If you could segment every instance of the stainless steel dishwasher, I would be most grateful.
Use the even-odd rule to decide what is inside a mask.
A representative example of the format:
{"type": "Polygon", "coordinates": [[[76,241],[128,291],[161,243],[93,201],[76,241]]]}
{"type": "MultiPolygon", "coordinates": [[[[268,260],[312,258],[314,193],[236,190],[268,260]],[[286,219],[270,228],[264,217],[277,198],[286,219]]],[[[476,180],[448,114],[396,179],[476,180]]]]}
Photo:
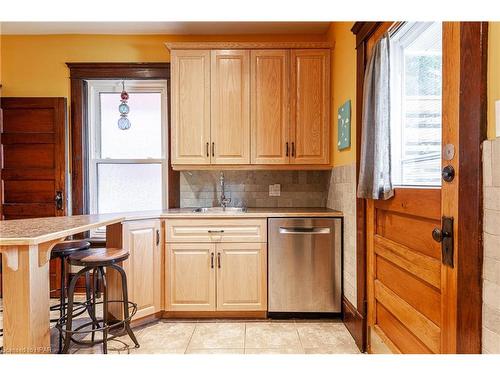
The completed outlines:
{"type": "Polygon", "coordinates": [[[268,224],[268,268],[268,306],[268,312],[341,313],[342,276],[342,257],[341,253],[342,241],[342,223],[341,218],[270,218],[268,224]]]}

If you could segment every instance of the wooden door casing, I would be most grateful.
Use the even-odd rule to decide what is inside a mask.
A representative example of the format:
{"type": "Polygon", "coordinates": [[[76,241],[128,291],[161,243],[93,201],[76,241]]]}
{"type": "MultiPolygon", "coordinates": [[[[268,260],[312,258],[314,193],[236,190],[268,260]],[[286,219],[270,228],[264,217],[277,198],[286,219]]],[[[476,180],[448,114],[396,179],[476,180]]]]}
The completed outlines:
{"type": "Polygon", "coordinates": [[[291,143],[291,164],[328,164],[330,160],[329,150],[330,140],[330,50],[319,50],[310,49],[306,50],[291,50],[291,102],[290,121],[291,131],[290,135],[291,143]]]}
{"type": "Polygon", "coordinates": [[[289,62],[290,51],[286,50],[251,50],[251,57],[251,164],[288,164],[290,152],[289,131],[289,77],[290,73],[289,62]]]}
{"type": "Polygon", "coordinates": [[[211,164],[250,164],[250,50],[211,50],[211,156],[211,164]]]}

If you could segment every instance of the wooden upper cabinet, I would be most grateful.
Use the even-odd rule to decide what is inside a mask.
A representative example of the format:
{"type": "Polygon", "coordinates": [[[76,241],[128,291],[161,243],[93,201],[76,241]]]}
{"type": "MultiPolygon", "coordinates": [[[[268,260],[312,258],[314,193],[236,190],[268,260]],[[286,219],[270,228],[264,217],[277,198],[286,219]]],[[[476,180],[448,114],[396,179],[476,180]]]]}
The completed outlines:
{"type": "Polygon", "coordinates": [[[250,50],[212,50],[211,55],[211,145],[212,164],[250,164],[250,50]]]}
{"type": "Polygon", "coordinates": [[[172,151],[171,155],[173,164],[210,164],[209,148],[210,140],[210,50],[172,50],[171,55],[172,83],[172,112],[171,143],[172,151]]]}
{"type": "Polygon", "coordinates": [[[251,57],[251,164],[289,164],[289,50],[251,50],[251,57]]]}
{"type": "Polygon", "coordinates": [[[330,50],[300,49],[291,51],[291,132],[292,152],[290,162],[294,164],[328,164],[330,160],[329,152],[330,134],[330,50]]]}

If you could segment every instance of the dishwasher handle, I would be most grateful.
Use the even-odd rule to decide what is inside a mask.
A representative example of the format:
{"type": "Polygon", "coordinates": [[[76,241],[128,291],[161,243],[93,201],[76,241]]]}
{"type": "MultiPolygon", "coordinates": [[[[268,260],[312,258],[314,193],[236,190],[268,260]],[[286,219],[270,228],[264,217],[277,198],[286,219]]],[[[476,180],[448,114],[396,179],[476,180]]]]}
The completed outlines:
{"type": "Polygon", "coordinates": [[[332,230],[328,227],[279,227],[279,233],[282,234],[330,234],[332,230]]]}

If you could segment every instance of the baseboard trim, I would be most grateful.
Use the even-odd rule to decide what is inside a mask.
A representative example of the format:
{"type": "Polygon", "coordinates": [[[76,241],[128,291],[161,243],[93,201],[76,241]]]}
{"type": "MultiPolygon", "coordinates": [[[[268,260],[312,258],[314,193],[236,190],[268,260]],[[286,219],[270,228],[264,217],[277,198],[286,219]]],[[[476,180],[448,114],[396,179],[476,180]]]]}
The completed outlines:
{"type": "Polygon", "coordinates": [[[196,319],[212,319],[223,318],[246,319],[267,319],[267,311],[164,311],[162,315],[163,318],[196,319]]]}
{"type": "Polygon", "coordinates": [[[342,299],[342,319],[344,324],[354,339],[356,344],[362,353],[366,351],[366,331],[364,326],[365,322],[362,315],[359,312],[344,296],[342,299]]]}

